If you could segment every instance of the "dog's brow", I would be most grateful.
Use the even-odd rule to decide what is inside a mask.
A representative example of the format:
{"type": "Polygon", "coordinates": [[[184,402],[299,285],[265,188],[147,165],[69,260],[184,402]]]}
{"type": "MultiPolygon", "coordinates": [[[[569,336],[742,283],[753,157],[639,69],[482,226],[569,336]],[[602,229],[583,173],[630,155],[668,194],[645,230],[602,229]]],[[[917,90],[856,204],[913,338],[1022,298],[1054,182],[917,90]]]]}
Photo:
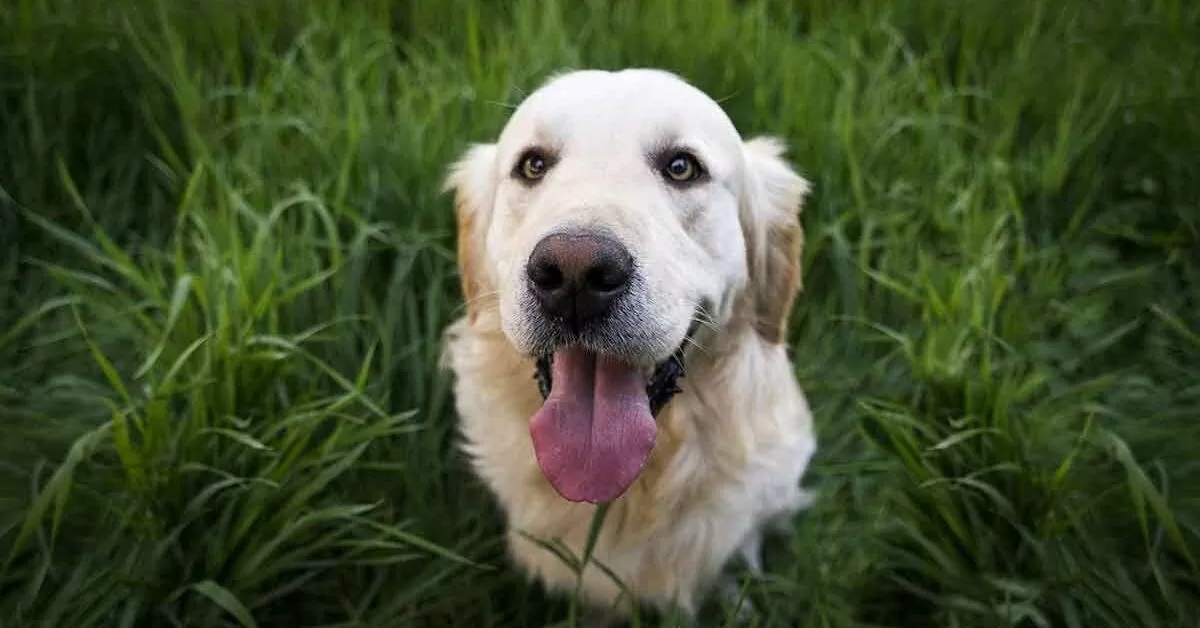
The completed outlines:
{"type": "Polygon", "coordinates": [[[522,143],[513,157],[514,158],[528,150],[535,149],[556,156],[562,152],[563,146],[562,139],[556,134],[549,131],[546,126],[538,124],[534,126],[528,140],[522,143]]]}
{"type": "Polygon", "coordinates": [[[687,142],[683,141],[681,137],[678,133],[671,132],[659,134],[647,145],[647,155],[657,157],[662,153],[669,150],[691,149],[687,142]]]}
{"type": "Polygon", "coordinates": [[[706,151],[702,144],[688,139],[677,133],[664,133],[653,140],[647,145],[644,154],[649,161],[657,161],[668,158],[675,153],[681,151],[691,153],[702,161],[706,161],[706,151]]]}

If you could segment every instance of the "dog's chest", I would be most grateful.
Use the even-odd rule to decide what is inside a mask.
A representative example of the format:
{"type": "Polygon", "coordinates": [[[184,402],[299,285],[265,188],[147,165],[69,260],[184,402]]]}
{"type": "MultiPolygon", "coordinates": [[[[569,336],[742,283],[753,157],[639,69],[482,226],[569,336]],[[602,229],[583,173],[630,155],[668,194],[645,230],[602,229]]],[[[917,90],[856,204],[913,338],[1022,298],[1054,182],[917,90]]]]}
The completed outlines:
{"type": "MultiPolygon", "coordinates": [[[[609,508],[594,556],[628,584],[651,598],[671,599],[691,595],[698,585],[716,574],[741,541],[757,526],[762,502],[754,494],[762,485],[747,485],[743,477],[718,460],[717,445],[681,434],[665,415],[659,442],[636,484],[609,508]]],[[[513,560],[553,588],[572,586],[575,576],[563,560],[538,542],[561,545],[577,556],[582,553],[596,510],[594,506],[569,502],[555,493],[536,464],[527,431],[524,404],[512,404],[501,413],[498,404],[487,414],[463,415],[463,428],[475,470],[496,496],[506,516],[513,560]]],[[[602,581],[589,584],[602,598],[609,585],[602,581]]]]}
{"type": "MultiPolygon", "coordinates": [[[[657,442],[637,483],[610,507],[595,553],[597,559],[645,597],[681,601],[696,592],[767,518],[793,510],[799,502],[798,481],[812,449],[809,415],[785,360],[766,368],[732,362],[730,373],[694,377],[659,417],[657,442]]],[[[560,544],[578,556],[584,547],[596,508],[566,501],[555,493],[539,468],[530,437],[528,421],[541,405],[532,364],[516,355],[500,337],[468,334],[452,339],[448,356],[455,374],[455,396],[465,450],[477,475],[490,488],[506,515],[512,559],[552,588],[573,588],[576,576],[563,559],[537,542],[560,544]]],[[[615,597],[620,591],[604,574],[593,569],[584,579],[589,598],[615,597]]]]}

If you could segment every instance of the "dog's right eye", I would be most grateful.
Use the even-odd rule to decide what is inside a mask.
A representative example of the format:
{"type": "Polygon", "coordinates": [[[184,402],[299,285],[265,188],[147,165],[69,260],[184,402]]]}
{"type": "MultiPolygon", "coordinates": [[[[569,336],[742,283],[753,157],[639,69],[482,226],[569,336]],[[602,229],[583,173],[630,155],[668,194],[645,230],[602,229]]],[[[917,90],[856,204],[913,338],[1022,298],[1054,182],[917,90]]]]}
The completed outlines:
{"type": "Polygon", "coordinates": [[[693,155],[685,151],[680,151],[666,160],[661,169],[663,175],[667,177],[670,182],[677,184],[687,184],[697,181],[706,176],[703,166],[693,155]]]}
{"type": "Polygon", "coordinates": [[[518,162],[514,172],[518,176],[527,181],[536,181],[543,177],[548,170],[550,165],[548,158],[539,152],[530,150],[524,153],[518,162]]]}

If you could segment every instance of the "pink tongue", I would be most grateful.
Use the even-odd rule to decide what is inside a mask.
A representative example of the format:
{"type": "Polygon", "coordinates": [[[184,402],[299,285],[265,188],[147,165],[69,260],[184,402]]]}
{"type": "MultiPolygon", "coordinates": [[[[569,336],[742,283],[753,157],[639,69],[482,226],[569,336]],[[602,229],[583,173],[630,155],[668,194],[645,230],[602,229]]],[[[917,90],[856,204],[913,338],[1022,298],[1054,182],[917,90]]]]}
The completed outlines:
{"type": "Polygon", "coordinates": [[[568,501],[597,503],[611,501],[626,491],[639,474],[655,442],[656,425],[649,409],[645,379],[638,370],[612,357],[576,348],[556,351],[552,368],[552,389],[543,406],[531,419],[530,431],[539,465],[554,489],[568,501]]]}

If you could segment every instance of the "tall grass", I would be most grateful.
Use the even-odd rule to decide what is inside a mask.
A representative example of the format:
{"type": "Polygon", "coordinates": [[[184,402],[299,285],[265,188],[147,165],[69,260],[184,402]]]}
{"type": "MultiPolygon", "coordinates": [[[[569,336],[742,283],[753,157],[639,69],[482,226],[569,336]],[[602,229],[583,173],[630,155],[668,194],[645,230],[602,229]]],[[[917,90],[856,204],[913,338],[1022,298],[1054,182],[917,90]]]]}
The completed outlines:
{"type": "MultiPolygon", "coordinates": [[[[781,134],[816,191],[806,210],[805,291],[791,328],[798,375],[814,405],[822,446],[811,473],[821,498],[767,553],[767,575],[744,580],[763,626],[1192,626],[1200,612],[1200,422],[1200,166],[1199,5],[1163,0],[1113,2],[644,2],[203,2],[15,0],[0,10],[0,520],[0,626],[323,625],[548,625],[568,617],[567,601],[546,598],[506,563],[498,513],[457,456],[447,376],[437,369],[440,329],[460,313],[449,199],[439,193],[442,171],[466,144],[494,136],[515,103],[552,72],[573,67],[661,66],[678,72],[718,98],[745,134],[781,134]]],[[[712,604],[704,624],[723,625],[724,610],[712,604]]]]}

